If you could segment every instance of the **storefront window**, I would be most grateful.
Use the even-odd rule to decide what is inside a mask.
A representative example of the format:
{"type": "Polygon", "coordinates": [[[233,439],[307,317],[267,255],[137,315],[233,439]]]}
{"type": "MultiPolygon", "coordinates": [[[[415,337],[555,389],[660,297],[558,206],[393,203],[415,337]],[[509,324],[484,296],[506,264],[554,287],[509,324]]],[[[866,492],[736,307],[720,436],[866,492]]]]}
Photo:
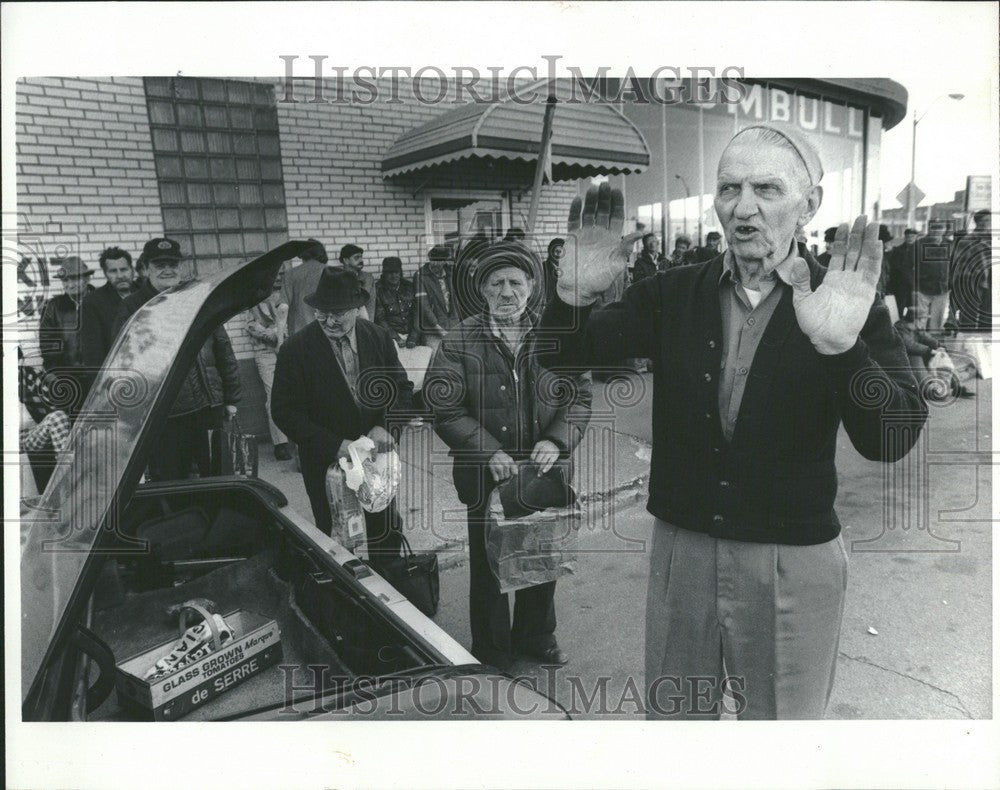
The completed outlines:
{"type": "Polygon", "coordinates": [[[864,209],[870,218],[881,218],[881,211],[885,209],[882,204],[880,171],[881,161],[882,119],[872,115],[868,120],[867,135],[866,181],[865,186],[864,209]]]}
{"type": "Polygon", "coordinates": [[[879,151],[882,126],[879,118],[868,119],[862,107],[792,90],[785,86],[749,83],[743,100],[734,104],[708,102],[700,106],[685,104],[663,108],[654,105],[626,104],[622,111],[638,127],[650,145],[651,163],[647,171],[627,177],[627,215],[640,223],[651,206],[667,197],[670,223],[667,235],[671,241],[683,231],[696,242],[711,230],[720,230],[713,206],[717,164],[727,143],[738,130],[760,122],[794,126],[814,140],[824,167],[824,200],[818,213],[806,230],[810,245],[821,245],[824,228],[851,220],[865,210],[873,217],[878,195],[879,151]]]}
{"type": "Polygon", "coordinates": [[[426,201],[426,220],[429,245],[444,244],[457,248],[461,239],[467,239],[480,235],[492,241],[502,238],[509,225],[509,211],[502,193],[469,193],[449,192],[428,194],[426,201]]]}

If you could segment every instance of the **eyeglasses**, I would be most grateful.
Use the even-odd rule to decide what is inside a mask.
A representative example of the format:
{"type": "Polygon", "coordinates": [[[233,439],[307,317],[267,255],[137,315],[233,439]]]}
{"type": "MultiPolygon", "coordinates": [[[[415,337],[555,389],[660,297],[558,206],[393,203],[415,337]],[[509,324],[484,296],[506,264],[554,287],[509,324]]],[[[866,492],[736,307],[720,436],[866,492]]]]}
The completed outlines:
{"type": "Polygon", "coordinates": [[[349,308],[346,310],[333,312],[316,309],[314,311],[314,315],[317,320],[324,322],[331,319],[339,321],[349,314],[354,308],[349,308]]]}

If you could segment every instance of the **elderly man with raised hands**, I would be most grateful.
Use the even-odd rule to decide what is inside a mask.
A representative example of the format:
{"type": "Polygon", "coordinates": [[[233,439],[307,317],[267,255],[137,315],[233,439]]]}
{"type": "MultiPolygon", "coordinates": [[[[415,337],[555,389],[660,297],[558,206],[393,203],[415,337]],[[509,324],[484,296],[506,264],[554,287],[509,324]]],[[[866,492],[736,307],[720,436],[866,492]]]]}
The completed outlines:
{"type": "Polygon", "coordinates": [[[725,232],[728,250],[703,264],[669,269],[630,287],[620,301],[596,310],[589,307],[624,267],[635,235],[622,239],[624,199],[605,184],[570,207],[570,232],[556,298],[542,316],[544,334],[559,347],[542,362],[555,369],[612,364],[626,356],[654,359],[653,442],[648,508],[654,519],[646,615],[646,699],[649,717],[719,718],[724,690],[730,689],[740,719],[822,718],[832,688],[847,579],[847,556],[834,506],[837,487],[835,452],[841,422],[855,448],[867,459],[892,463],[907,454],[927,417],[901,342],[876,291],[882,252],[877,225],[862,217],[838,229],[829,268],[799,257],[794,235],[813,218],[822,200],[820,159],[814,147],[792,128],[758,125],[739,131],[726,147],[719,162],[715,209],[725,232]]]}

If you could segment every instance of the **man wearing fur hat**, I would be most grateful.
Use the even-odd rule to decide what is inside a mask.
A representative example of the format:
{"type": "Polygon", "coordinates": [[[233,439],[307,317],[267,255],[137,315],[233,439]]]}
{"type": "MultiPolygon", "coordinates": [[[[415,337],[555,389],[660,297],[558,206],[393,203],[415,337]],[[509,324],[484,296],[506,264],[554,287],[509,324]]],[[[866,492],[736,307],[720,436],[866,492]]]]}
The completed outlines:
{"type": "Polygon", "coordinates": [[[412,284],[402,276],[402,262],[398,257],[390,256],[383,259],[381,276],[375,284],[375,293],[373,322],[386,329],[398,344],[404,345],[409,329],[409,319],[414,297],[414,289],[412,284]]]}
{"type": "Polygon", "coordinates": [[[559,376],[540,369],[535,341],[536,318],[527,309],[536,280],[530,251],[518,242],[501,242],[482,254],[475,274],[485,307],[483,311],[466,319],[443,338],[424,381],[425,399],[433,409],[435,431],[448,446],[454,462],[453,477],[459,500],[467,506],[470,561],[470,603],[471,651],[480,661],[505,669],[519,653],[546,663],[562,664],[568,660],[555,639],[554,581],[516,591],[513,624],[510,620],[507,595],[503,595],[487,561],[485,538],[488,501],[495,486],[517,474],[545,474],[557,463],[566,464],[566,480],[570,480],[569,458],[581,438],[590,414],[591,394],[588,376],[577,374],[563,385],[559,376]],[[571,397],[553,397],[558,392],[571,397]]]}
{"type": "Polygon", "coordinates": [[[928,414],[909,369],[904,347],[876,290],[882,254],[877,225],[861,217],[838,228],[828,269],[799,253],[794,236],[815,216],[822,199],[822,167],[815,146],[792,126],[760,124],[739,131],[726,146],[718,165],[715,209],[726,236],[727,250],[700,264],[674,268],[631,286],[619,302],[595,310],[590,306],[623,268],[635,235],[621,239],[625,200],[605,183],[571,206],[569,225],[578,240],[564,260],[557,295],[542,317],[543,341],[559,347],[541,361],[553,370],[615,364],[623,357],[646,356],[654,360],[652,460],[647,508],[653,517],[646,615],[646,702],[649,717],[719,718],[725,690],[732,692],[740,719],[822,718],[833,683],[847,580],[847,554],[834,506],[837,488],[835,455],[840,424],[857,451],[870,461],[893,462],[907,455],[928,414]]]}

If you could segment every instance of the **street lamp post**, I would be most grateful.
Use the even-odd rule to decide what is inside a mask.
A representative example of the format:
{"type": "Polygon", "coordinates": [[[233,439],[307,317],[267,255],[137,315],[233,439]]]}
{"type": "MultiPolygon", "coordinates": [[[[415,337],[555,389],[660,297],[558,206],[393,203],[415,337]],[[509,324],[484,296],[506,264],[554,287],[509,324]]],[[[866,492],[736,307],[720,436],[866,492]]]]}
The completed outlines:
{"type": "MultiPolygon", "coordinates": [[[[675,174],[675,178],[680,180],[685,190],[687,199],[690,199],[691,193],[686,180],[679,174],[675,174]]],[[[684,205],[683,222],[683,232],[686,237],[687,235],[687,201],[684,205]]]]}
{"type": "Polygon", "coordinates": [[[920,122],[940,99],[947,97],[955,101],[959,101],[964,98],[964,94],[958,93],[951,93],[938,95],[926,108],[923,113],[919,115],[914,111],[912,134],[911,157],[911,178],[907,193],[907,227],[914,227],[915,215],[915,204],[913,192],[913,188],[915,184],[915,167],[916,147],[917,127],[920,122]]]}

